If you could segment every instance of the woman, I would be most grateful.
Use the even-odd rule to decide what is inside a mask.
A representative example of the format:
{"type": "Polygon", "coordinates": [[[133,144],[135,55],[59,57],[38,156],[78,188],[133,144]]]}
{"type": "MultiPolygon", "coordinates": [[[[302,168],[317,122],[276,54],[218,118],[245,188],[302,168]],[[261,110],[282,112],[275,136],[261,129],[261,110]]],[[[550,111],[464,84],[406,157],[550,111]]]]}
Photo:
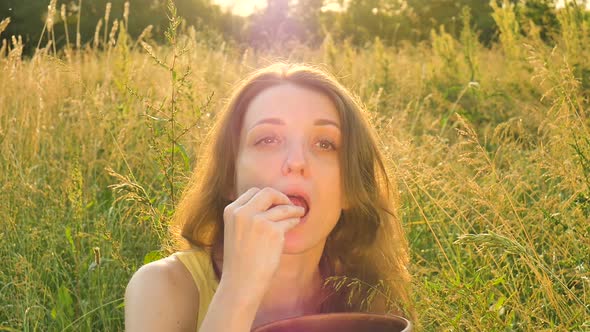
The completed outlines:
{"type": "Polygon", "coordinates": [[[181,227],[180,235],[190,248],[144,266],[135,273],[126,290],[126,327],[128,331],[245,331],[278,319],[313,313],[364,310],[410,314],[409,297],[408,250],[400,223],[394,209],[395,191],[388,178],[375,133],[358,103],[335,79],[317,68],[299,65],[276,64],[255,72],[236,89],[226,109],[219,115],[208,139],[209,143],[177,208],[175,220],[181,227]],[[351,288],[330,286],[325,280],[330,276],[346,276],[360,279],[363,285],[381,284],[388,290],[387,297],[377,298],[373,307],[362,309],[363,293],[351,293],[351,288]]]}

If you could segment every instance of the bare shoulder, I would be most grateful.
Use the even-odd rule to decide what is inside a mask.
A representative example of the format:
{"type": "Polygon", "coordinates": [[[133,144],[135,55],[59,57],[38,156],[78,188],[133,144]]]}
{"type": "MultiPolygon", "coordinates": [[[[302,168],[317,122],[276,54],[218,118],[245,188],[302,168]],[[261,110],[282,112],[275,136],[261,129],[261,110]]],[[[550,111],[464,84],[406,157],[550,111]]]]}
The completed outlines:
{"type": "Polygon", "coordinates": [[[199,305],[199,294],[190,274],[178,258],[174,255],[145,265],[135,272],[127,286],[125,294],[125,321],[126,331],[196,331],[197,323],[197,316],[199,305]]]}

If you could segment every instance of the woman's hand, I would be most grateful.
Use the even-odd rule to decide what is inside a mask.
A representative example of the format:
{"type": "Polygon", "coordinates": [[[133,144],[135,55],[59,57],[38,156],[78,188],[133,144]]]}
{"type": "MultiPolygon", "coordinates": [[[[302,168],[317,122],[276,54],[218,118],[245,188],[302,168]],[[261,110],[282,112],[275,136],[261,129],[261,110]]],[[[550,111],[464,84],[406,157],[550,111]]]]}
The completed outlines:
{"type": "Polygon", "coordinates": [[[260,301],[264,294],[279,264],[283,248],[285,233],[298,224],[305,211],[303,207],[294,205],[286,195],[275,189],[267,187],[263,189],[251,188],[226,207],[224,211],[224,246],[223,271],[221,283],[237,292],[237,295],[252,301],[260,301]]]}

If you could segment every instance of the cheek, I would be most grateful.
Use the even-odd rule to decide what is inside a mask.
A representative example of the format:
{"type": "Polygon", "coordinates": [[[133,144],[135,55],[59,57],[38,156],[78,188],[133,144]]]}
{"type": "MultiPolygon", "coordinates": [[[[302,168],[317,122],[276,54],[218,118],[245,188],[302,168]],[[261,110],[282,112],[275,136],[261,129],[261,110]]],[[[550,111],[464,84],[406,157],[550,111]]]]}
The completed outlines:
{"type": "Polygon", "coordinates": [[[323,196],[328,204],[340,207],[342,200],[343,196],[342,188],[341,179],[338,167],[331,167],[324,170],[321,176],[322,182],[319,187],[322,188],[323,196]]]}
{"type": "Polygon", "coordinates": [[[236,185],[238,193],[242,193],[253,187],[257,187],[261,188],[270,185],[275,173],[280,172],[280,164],[271,158],[264,158],[256,157],[251,154],[245,154],[240,156],[236,162],[236,185]]]}

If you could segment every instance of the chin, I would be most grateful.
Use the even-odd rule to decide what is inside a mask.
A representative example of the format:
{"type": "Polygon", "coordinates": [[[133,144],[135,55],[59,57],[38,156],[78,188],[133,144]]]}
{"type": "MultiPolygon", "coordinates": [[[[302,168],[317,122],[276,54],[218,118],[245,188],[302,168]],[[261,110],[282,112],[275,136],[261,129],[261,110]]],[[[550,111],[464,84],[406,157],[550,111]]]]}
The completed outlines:
{"type": "Polygon", "coordinates": [[[310,248],[310,244],[305,241],[304,237],[300,234],[287,234],[284,241],[283,254],[298,254],[302,253],[306,251],[310,248]]]}
{"type": "Polygon", "coordinates": [[[303,232],[288,232],[285,237],[282,254],[301,254],[309,251],[318,246],[322,246],[322,241],[314,242],[318,240],[312,236],[306,235],[303,232]]]}

